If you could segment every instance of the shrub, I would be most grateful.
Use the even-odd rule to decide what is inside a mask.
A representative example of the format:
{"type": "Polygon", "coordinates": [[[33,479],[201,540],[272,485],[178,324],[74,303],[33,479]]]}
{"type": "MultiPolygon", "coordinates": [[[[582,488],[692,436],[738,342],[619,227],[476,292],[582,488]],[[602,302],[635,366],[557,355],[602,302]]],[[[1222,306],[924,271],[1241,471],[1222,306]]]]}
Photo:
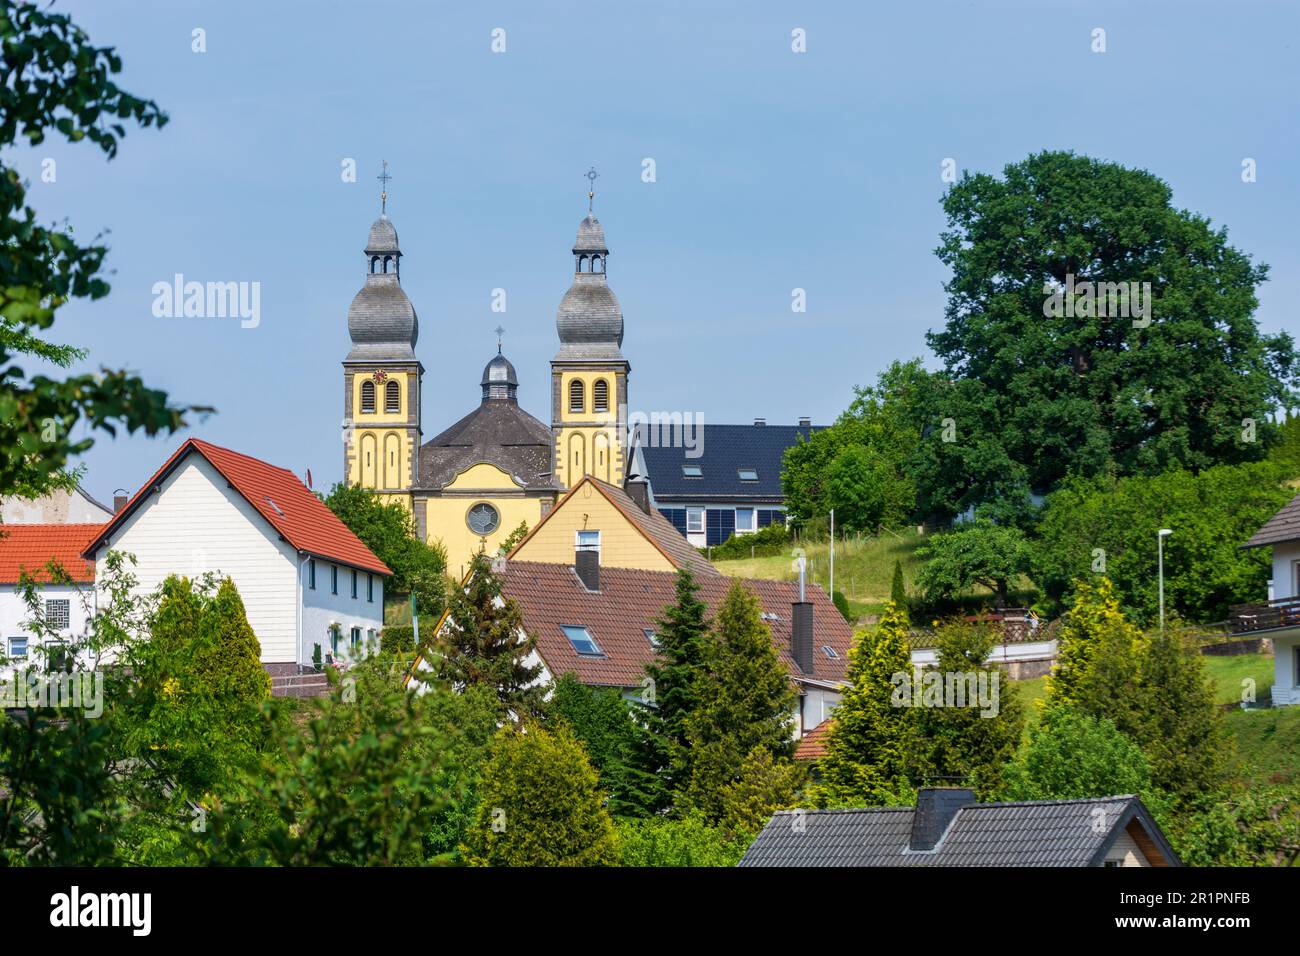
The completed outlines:
{"type": "Polygon", "coordinates": [[[638,820],[621,820],[616,824],[620,865],[632,867],[731,867],[737,864],[749,842],[747,838],[729,839],[722,826],[710,826],[701,814],[690,814],[680,819],[657,818],[638,820]]]}
{"type": "Polygon", "coordinates": [[[415,651],[415,640],[414,627],[410,625],[388,625],[383,628],[380,637],[380,650],[384,653],[409,653],[415,651]]]}
{"type": "Polygon", "coordinates": [[[767,526],[751,534],[733,535],[719,545],[712,546],[711,551],[707,549],[714,560],[725,560],[785,554],[790,544],[790,532],[784,523],[779,522],[767,526]]]}

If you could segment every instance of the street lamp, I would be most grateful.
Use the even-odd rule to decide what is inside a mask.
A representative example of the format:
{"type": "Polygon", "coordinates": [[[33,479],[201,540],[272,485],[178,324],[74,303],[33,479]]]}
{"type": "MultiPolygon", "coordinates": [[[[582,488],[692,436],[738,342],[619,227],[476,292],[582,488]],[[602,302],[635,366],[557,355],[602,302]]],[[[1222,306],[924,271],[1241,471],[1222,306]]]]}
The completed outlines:
{"type": "Polygon", "coordinates": [[[1164,593],[1163,570],[1163,542],[1166,537],[1172,534],[1172,529],[1164,528],[1158,530],[1158,574],[1159,606],[1159,625],[1162,632],[1164,627],[1164,593]]]}

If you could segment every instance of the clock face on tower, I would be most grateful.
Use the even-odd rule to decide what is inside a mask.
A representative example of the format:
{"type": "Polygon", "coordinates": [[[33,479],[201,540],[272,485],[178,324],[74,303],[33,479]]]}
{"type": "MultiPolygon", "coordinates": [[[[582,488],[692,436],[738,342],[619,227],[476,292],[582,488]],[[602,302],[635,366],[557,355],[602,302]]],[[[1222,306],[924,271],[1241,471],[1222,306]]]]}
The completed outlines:
{"type": "Polygon", "coordinates": [[[486,536],[496,530],[500,522],[499,514],[496,508],[486,502],[482,502],[471,507],[467,514],[467,524],[474,533],[481,536],[486,536]]]}

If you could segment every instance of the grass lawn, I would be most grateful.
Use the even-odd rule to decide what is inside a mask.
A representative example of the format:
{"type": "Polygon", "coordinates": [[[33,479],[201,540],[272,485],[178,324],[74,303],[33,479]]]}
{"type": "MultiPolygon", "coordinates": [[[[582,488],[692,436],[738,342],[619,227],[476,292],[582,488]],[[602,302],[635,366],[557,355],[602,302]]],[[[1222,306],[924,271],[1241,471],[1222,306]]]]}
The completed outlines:
{"type": "Polygon", "coordinates": [[[1255,682],[1256,699],[1262,700],[1266,699],[1274,681],[1274,657],[1257,654],[1244,654],[1231,656],[1204,656],[1206,671],[1215,686],[1215,699],[1217,703],[1238,703],[1242,700],[1243,680],[1251,677],[1255,682]]]}
{"type": "Polygon", "coordinates": [[[1300,779],[1300,707],[1274,708],[1232,711],[1226,715],[1225,724],[1236,745],[1232,777],[1248,786],[1294,782],[1300,779]]]}

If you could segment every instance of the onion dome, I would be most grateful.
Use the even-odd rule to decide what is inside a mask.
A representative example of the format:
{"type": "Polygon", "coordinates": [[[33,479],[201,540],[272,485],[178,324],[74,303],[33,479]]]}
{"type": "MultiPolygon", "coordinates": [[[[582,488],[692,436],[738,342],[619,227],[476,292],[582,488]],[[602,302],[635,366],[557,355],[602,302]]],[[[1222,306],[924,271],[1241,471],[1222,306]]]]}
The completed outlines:
{"type": "Polygon", "coordinates": [[[348,327],[352,345],[348,361],[415,361],[414,348],[418,339],[418,320],[414,307],[400,285],[400,251],[396,230],[385,213],[371,226],[365,251],[367,270],[364,285],[354,298],[348,312],[348,327]]]}
{"type": "Polygon", "coordinates": [[[481,380],[482,394],[482,401],[497,400],[517,401],[518,380],[514,366],[499,350],[498,354],[485,366],[481,380]]]}
{"type": "Polygon", "coordinates": [[[573,282],[560,303],[556,323],[561,346],[556,360],[622,361],[621,345],[623,338],[624,324],[619,302],[607,283],[606,270],[608,251],[602,226],[594,216],[589,214],[580,224],[573,249],[575,272],[573,282]]]}

